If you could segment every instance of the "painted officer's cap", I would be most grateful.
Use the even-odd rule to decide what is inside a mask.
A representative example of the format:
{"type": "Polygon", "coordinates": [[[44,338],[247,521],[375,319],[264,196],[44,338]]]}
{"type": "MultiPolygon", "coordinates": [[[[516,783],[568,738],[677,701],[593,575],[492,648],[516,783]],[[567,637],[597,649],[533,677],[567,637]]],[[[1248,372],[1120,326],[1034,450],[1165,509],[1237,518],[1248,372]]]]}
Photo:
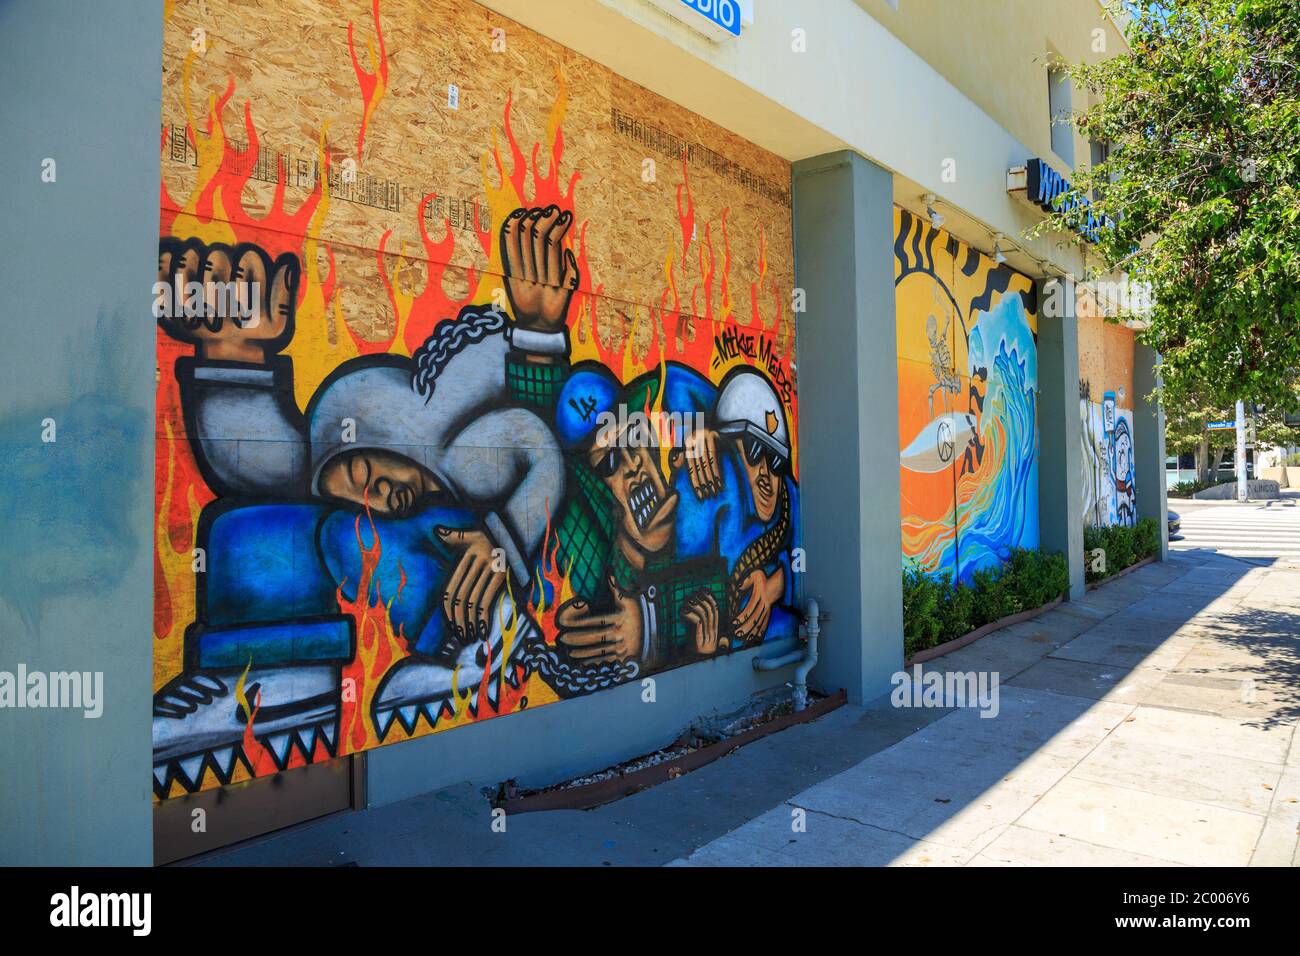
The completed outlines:
{"type": "Polygon", "coordinates": [[[767,378],[753,368],[739,367],[729,372],[722,382],[715,408],[714,416],[718,431],[723,434],[754,437],[786,461],[790,459],[790,439],[783,405],[777,393],[767,378]]]}

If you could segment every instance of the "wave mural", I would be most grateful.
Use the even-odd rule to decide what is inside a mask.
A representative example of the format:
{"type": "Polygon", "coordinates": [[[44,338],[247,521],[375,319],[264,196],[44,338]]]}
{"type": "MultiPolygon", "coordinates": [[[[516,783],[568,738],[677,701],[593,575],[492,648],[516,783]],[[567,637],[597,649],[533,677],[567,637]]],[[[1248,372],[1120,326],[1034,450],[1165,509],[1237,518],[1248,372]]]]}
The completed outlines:
{"type": "Polygon", "coordinates": [[[1035,548],[1039,545],[1036,310],[1033,282],[899,208],[895,213],[895,277],[899,383],[901,516],[903,564],[967,582],[977,571],[1002,564],[1013,548],[1035,548]]]}

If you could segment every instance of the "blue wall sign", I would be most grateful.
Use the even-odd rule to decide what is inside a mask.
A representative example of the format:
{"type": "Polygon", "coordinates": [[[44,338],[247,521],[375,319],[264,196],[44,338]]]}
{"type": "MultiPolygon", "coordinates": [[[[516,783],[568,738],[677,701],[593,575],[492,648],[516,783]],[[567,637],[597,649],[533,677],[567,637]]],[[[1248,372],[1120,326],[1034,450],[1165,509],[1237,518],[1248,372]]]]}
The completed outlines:
{"type": "Polygon", "coordinates": [[[741,30],[741,9],[737,0],[679,0],[682,4],[709,20],[713,24],[732,36],[739,37],[741,30]]]}
{"type": "MultiPolygon", "coordinates": [[[[1026,161],[1026,195],[1029,200],[1048,212],[1078,208],[1088,209],[1091,205],[1085,197],[1075,196],[1065,201],[1058,207],[1054,201],[1070,192],[1072,185],[1048,164],[1037,157],[1026,161]]],[[[1090,210],[1085,222],[1076,229],[1089,242],[1096,242],[1101,230],[1111,227],[1111,221],[1107,218],[1095,216],[1090,210]]]]}

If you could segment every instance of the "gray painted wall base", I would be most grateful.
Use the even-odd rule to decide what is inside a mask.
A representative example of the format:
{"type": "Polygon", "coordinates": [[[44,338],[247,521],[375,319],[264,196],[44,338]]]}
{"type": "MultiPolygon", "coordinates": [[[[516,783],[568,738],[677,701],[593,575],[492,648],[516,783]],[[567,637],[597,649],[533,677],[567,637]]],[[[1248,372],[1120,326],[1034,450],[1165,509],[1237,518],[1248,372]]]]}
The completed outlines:
{"type": "Polygon", "coordinates": [[[763,674],[754,670],[750,660],[757,654],[771,656],[792,649],[792,642],[783,641],[764,648],[749,649],[654,675],[654,703],[644,701],[641,680],[579,698],[555,703],[368,752],[367,789],[369,806],[378,806],[465,781],[478,786],[495,785],[512,777],[523,788],[537,788],[596,771],[668,745],[699,718],[738,707],[747,697],[791,680],[793,667],[763,674]]]}
{"type": "Polygon", "coordinates": [[[897,365],[893,250],[893,184],[891,174],[848,150],[796,162],[792,168],[796,286],[806,291],[806,311],[797,318],[801,514],[806,562],[802,593],[817,598],[829,619],[811,680],[823,692],[846,689],[850,703],[859,704],[889,690],[889,677],[901,668],[903,655],[897,365]]]}

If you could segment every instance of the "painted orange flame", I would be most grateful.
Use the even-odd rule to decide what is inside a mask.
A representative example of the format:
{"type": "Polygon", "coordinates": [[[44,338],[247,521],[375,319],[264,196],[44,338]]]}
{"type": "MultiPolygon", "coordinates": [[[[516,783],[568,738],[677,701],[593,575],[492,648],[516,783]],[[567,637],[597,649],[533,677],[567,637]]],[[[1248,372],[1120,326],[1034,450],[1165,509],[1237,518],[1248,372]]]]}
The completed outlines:
{"type": "Polygon", "coordinates": [[[388,65],[383,35],[379,19],[379,0],[373,0],[372,15],[375,32],[375,42],[367,38],[366,45],[371,70],[367,71],[361,66],[355,49],[353,33],[354,25],[349,20],[347,37],[349,54],[359,85],[363,102],[363,113],[357,141],[357,162],[361,161],[366,130],[379,103],[386,93],[388,80],[388,65]]]}
{"type": "MultiPolygon", "coordinates": [[[[587,256],[588,219],[576,220],[575,195],[581,173],[563,174],[566,83],[559,69],[544,143],[536,141],[526,157],[512,126],[513,93],[507,95],[502,118],[507,157],[496,134],[480,165],[489,216],[474,215],[473,231],[486,260],[484,269],[468,268],[464,297],[443,290],[459,239],[447,216],[439,239],[432,238],[425,219],[436,194],[424,195],[416,210],[421,247],[418,260],[388,249],[393,230],[383,233],[375,258],[394,316],[393,335],[385,342],[359,337],[342,317],[333,247],[319,238],[330,206],[328,174],[332,159],[321,129],[317,170],[305,200],[293,211],[286,208],[287,169],[278,163],[273,197],[264,215],[256,215],[243,196],[258,158],[259,139],[250,104],[243,105],[247,148],[237,150],[226,137],[225,112],[235,92],[234,80],[208,99],[205,123],[197,123],[190,101],[191,54],[182,68],[187,140],[198,158],[195,186],[183,203],[173,200],[164,184],[160,191],[160,233],[229,243],[256,242],[273,257],[289,251],[302,257],[305,277],[298,301],[298,333],[286,352],[294,361],[298,403],[302,407],[328,372],[353,355],[386,352],[410,354],[431,334],[435,325],[469,304],[496,301],[504,270],[494,230],[515,207],[554,205],[575,215],[577,226],[565,240],[578,262],[581,280],[568,308],[574,360],[596,359],[629,379],[655,368],[663,378],[667,361],[681,361],[717,379],[741,358],[712,365],[715,338],[728,328],[774,338],[766,360],[780,362],[791,376],[792,341],[780,291],[767,275],[766,235],[760,226],[758,275],[750,281],[750,310],[743,323],[735,316],[728,209],[716,224],[699,219],[685,160],[675,192],[679,235],[666,237],[662,289],[633,297],[630,330],[613,321],[603,330],[599,312],[605,284],[596,281],[587,256]],[[408,290],[402,273],[422,261],[427,273],[422,290],[408,290]],[[326,338],[330,315],[348,334],[326,338]],[[721,233],[721,256],[714,250],[717,228],[721,233]],[[318,249],[329,266],[320,275],[318,249]]],[[[190,349],[159,332],[157,398],[159,434],[156,451],[155,688],[181,670],[182,633],[195,616],[193,550],[200,509],[215,497],[203,481],[188,443],[174,371],[175,359],[190,349]]],[[[379,744],[370,716],[375,690],[387,670],[410,654],[405,634],[392,626],[391,609],[405,585],[405,575],[388,601],[373,587],[383,545],[368,507],[369,544],[357,515],[356,532],[362,568],[353,601],[336,591],[339,608],[356,622],[357,655],[346,669],[338,753],[353,753],[379,744]]],[[[512,688],[502,682],[496,708],[487,696],[491,667],[477,686],[460,688],[436,731],[555,700],[555,693],[535,674],[512,688]]],[[[559,543],[548,520],[537,579],[542,597],[527,609],[549,644],[557,639],[556,611],[573,596],[568,569],[558,567],[559,543]]],[[[370,69],[363,68],[349,22],[348,46],[363,105],[357,158],[388,83],[387,55],[379,18],[379,0],[373,0],[374,41],[366,40],[370,69]]],[[[251,713],[237,780],[275,771],[272,755],[252,736],[251,713]]],[[[384,740],[388,743],[431,732],[423,723],[411,735],[395,723],[384,740]]],[[[320,740],[308,759],[293,749],[290,767],[328,756],[320,740]]],[[[510,642],[519,622],[501,622],[510,642]]],[[[651,417],[662,408],[662,386],[651,417]]]]}
{"type": "Polygon", "coordinates": [[[387,245],[392,233],[391,228],[381,237],[376,254],[380,275],[394,310],[395,324],[393,336],[385,341],[367,341],[352,335],[360,354],[382,352],[410,355],[427,339],[438,322],[456,315],[465,305],[478,300],[478,292],[475,288],[475,269],[468,268],[468,294],[459,300],[447,295],[444,289],[444,279],[454,254],[456,238],[449,220],[444,220],[444,234],[441,240],[433,241],[426,227],[425,212],[437,195],[432,193],[423,197],[417,209],[417,222],[428,272],[424,290],[414,296],[401,289],[401,273],[407,268],[404,249],[398,254],[392,275],[388,272],[386,263],[387,245]]]}
{"type": "Polygon", "coordinates": [[[573,596],[570,580],[570,569],[560,571],[558,559],[560,541],[553,533],[549,516],[543,540],[540,567],[537,572],[537,586],[535,590],[540,597],[529,607],[530,614],[537,623],[545,643],[553,645],[558,638],[558,627],[554,619],[560,607],[573,596]],[[549,603],[546,597],[548,593],[552,596],[549,603]]]}
{"type": "Polygon", "coordinates": [[[364,543],[361,525],[362,515],[357,515],[355,525],[357,544],[362,561],[355,599],[349,601],[342,592],[346,581],[337,588],[336,597],[340,610],[354,619],[357,648],[355,658],[343,669],[343,696],[340,727],[340,754],[358,752],[378,744],[379,740],[369,716],[379,681],[393,663],[409,655],[406,638],[400,627],[394,633],[390,618],[391,604],[399,598],[406,582],[405,572],[399,568],[400,579],[397,591],[386,605],[374,575],[382,555],[382,544],[367,501],[364,509],[373,543],[369,546],[364,543]],[[372,583],[375,596],[372,604],[370,597],[372,583]]]}

